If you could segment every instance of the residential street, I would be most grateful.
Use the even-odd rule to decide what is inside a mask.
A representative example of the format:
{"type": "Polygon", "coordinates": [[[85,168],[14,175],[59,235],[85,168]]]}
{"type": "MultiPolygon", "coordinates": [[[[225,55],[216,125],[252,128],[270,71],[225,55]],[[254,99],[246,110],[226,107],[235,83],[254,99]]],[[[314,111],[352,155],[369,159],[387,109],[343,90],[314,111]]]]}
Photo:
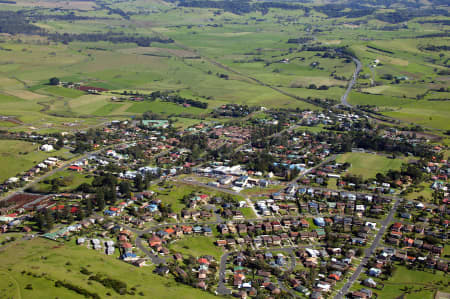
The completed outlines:
{"type": "Polygon", "coordinates": [[[344,297],[351,287],[356,281],[360,275],[368,261],[379,245],[385,232],[389,225],[393,220],[400,201],[398,197],[394,202],[393,206],[388,215],[382,222],[379,230],[377,234],[370,247],[365,250],[363,259],[353,274],[342,288],[333,299],[340,299],[344,297]]]}

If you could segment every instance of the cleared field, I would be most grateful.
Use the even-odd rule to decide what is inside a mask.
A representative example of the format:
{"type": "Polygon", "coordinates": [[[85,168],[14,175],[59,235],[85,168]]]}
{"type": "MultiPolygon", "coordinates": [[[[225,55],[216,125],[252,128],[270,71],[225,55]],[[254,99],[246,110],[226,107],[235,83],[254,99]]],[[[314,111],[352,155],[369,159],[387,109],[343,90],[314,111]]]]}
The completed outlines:
{"type": "Polygon", "coordinates": [[[165,114],[169,115],[172,114],[176,115],[183,114],[191,114],[195,115],[204,114],[208,113],[209,109],[202,109],[194,107],[184,107],[181,105],[166,102],[156,101],[151,102],[145,101],[146,102],[135,103],[125,111],[133,113],[141,113],[149,111],[160,114],[165,114]]]}
{"type": "Polygon", "coordinates": [[[56,96],[64,97],[69,98],[76,98],[86,94],[85,93],[79,90],[55,86],[48,86],[37,90],[37,92],[39,92],[56,96]]]}
{"type": "Polygon", "coordinates": [[[246,208],[241,208],[240,210],[245,218],[250,219],[255,219],[256,217],[256,216],[252,208],[248,207],[246,208]]]}
{"type": "MultiPolygon", "coordinates": [[[[381,281],[384,285],[383,290],[374,290],[374,292],[378,294],[378,298],[398,298],[404,296],[403,298],[410,299],[434,299],[435,292],[438,290],[446,292],[450,292],[450,288],[448,285],[448,280],[446,276],[442,271],[438,271],[434,274],[430,271],[425,271],[409,270],[404,266],[396,265],[396,269],[392,277],[386,281],[381,281]],[[406,293],[406,286],[410,289],[406,293]]],[[[350,290],[358,289],[362,287],[361,285],[354,285],[350,290]]],[[[366,275],[363,275],[359,278],[365,279],[366,275]]]]}
{"type": "MultiPolygon", "coordinates": [[[[53,296],[61,298],[80,298],[80,295],[63,287],[55,287],[55,281],[62,280],[97,294],[102,298],[136,298],[141,291],[144,297],[150,297],[166,299],[173,298],[215,298],[215,296],[191,287],[185,286],[152,273],[153,267],[136,268],[135,266],[122,262],[113,256],[109,256],[83,246],[76,246],[73,240],[62,244],[40,238],[29,241],[20,241],[0,253],[0,273],[6,273],[10,281],[15,281],[16,285],[8,288],[7,299],[20,293],[20,297],[12,298],[49,298],[49,293],[53,296]],[[88,280],[89,276],[80,273],[82,266],[95,274],[103,273],[115,279],[126,282],[128,290],[135,287],[135,294],[120,295],[110,288],[105,287],[97,282],[88,280]]],[[[5,288],[5,283],[1,282],[0,288],[5,288]]]]}
{"type": "Polygon", "coordinates": [[[384,112],[385,115],[406,121],[411,122],[428,127],[435,129],[446,130],[450,129],[450,102],[446,101],[434,101],[420,100],[406,105],[402,105],[399,109],[395,109],[394,111],[384,112]]]}
{"type": "Polygon", "coordinates": [[[0,165],[2,165],[2,171],[0,171],[0,182],[19,173],[27,170],[39,163],[47,157],[52,156],[66,156],[70,155],[65,149],[49,153],[43,152],[39,150],[39,145],[28,142],[11,140],[0,140],[0,165]]]}
{"type": "Polygon", "coordinates": [[[390,96],[382,95],[368,94],[352,91],[349,96],[349,102],[354,105],[372,105],[382,107],[396,107],[410,103],[416,100],[398,98],[390,96]]]}
{"type": "Polygon", "coordinates": [[[201,236],[197,237],[185,237],[175,242],[171,245],[171,249],[179,252],[185,255],[188,254],[192,255],[196,257],[203,255],[210,255],[214,256],[217,261],[219,261],[222,254],[223,254],[223,250],[219,247],[213,243],[217,240],[212,237],[201,236]]]}
{"type": "Polygon", "coordinates": [[[351,164],[351,166],[347,172],[347,173],[355,175],[361,175],[364,179],[373,178],[378,173],[386,173],[390,169],[396,170],[400,169],[401,164],[406,160],[398,158],[396,159],[390,159],[384,156],[372,154],[362,153],[346,153],[338,156],[336,161],[339,163],[343,163],[347,162],[351,164]]]}
{"type": "Polygon", "coordinates": [[[51,184],[46,184],[47,180],[50,183],[54,179],[59,179],[64,182],[64,186],[60,186],[58,190],[62,192],[66,191],[70,191],[77,188],[80,184],[86,183],[90,184],[93,180],[93,176],[89,177],[85,174],[75,172],[68,170],[64,170],[66,171],[61,171],[49,177],[45,180],[40,182],[36,185],[32,187],[33,191],[40,192],[49,192],[51,188],[51,184]]]}

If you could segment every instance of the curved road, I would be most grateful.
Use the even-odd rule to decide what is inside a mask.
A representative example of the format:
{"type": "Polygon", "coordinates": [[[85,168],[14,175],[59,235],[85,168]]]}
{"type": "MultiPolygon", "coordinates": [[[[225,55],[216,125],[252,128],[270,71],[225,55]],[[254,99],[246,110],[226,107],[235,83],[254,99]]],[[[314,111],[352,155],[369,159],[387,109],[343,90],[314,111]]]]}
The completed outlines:
{"type": "Polygon", "coordinates": [[[341,98],[341,104],[347,107],[351,107],[353,106],[349,104],[347,100],[350,92],[356,82],[358,75],[362,68],[362,64],[361,63],[357,58],[353,57],[352,58],[356,65],[356,68],[347,88],[347,89],[344,94],[341,98]]]}

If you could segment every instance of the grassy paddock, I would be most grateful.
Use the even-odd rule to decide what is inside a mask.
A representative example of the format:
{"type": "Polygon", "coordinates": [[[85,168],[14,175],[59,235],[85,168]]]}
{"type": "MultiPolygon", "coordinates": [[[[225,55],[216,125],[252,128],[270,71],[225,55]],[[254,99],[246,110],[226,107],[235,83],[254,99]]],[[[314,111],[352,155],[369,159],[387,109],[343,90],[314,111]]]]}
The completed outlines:
{"type": "Polygon", "coordinates": [[[343,163],[347,162],[351,164],[351,166],[347,172],[347,173],[355,175],[361,175],[365,179],[372,178],[378,173],[384,173],[391,169],[396,170],[400,169],[401,164],[406,160],[399,158],[395,159],[391,159],[384,156],[372,154],[364,153],[347,153],[342,155],[338,156],[337,161],[339,163],[343,163]]]}
{"type": "Polygon", "coordinates": [[[68,152],[64,149],[48,153],[39,150],[39,144],[34,144],[29,142],[12,140],[0,140],[0,165],[2,165],[2,170],[0,173],[0,180],[2,181],[21,172],[28,170],[46,158],[52,156],[69,156],[68,152]]]}
{"type": "Polygon", "coordinates": [[[62,244],[39,238],[30,241],[20,241],[0,253],[0,274],[1,280],[0,289],[6,289],[7,293],[0,293],[0,298],[43,298],[48,299],[50,293],[52,297],[67,298],[81,298],[78,294],[63,287],[55,287],[55,280],[62,280],[97,294],[102,298],[136,298],[141,291],[143,298],[150,297],[165,299],[174,298],[215,298],[211,294],[177,283],[170,279],[164,278],[152,273],[153,267],[136,268],[115,258],[82,246],[76,246],[73,240],[62,244]],[[99,283],[88,280],[89,276],[80,273],[82,266],[94,273],[104,273],[115,279],[126,282],[128,289],[135,288],[135,295],[120,295],[113,290],[105,287],[99,283]],[[27,285],[31,285],[32,290],[25,289],[27,285]]]}

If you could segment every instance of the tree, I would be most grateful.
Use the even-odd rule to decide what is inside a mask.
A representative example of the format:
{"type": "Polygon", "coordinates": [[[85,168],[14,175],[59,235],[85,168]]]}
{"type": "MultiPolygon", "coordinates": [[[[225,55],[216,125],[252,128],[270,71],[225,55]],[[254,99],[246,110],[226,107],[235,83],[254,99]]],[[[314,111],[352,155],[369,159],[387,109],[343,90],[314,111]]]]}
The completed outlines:
{"type": "Polygon", "coordinates": [[[39,213],[39,214],[36,221],[37,222],[37,226],[38,226],[40,230],[44,230],[45,226],[46,226],[45,221],[46,223],[45,217],[43,213],[39,213]]]}
{"type": "Polygon", "coordinates": [[[60,79],[56,77],[53,77],[49,79],[49,84],[52,85],[59,85],[60,83],[60,79]]]}
{"type": "Polygon", "coordinates": [[[54,218],[52,214],[46,209],[44,212],[45,216],[46,226],[45,225],[45,230],[48,231],[52,229],[54,224],[54,218]]]}
{"type": "Polygon", "coordinates": [[[64,208],[62,216],[63,219],[68,219],[70,214],[71,214],[70,210],[70,206],[69,205],[65,205],[64,208]]]}
{"type": "Polygon", "coordinates": [[[86,201],[86,211],[88,216],[92,214],[93,209],[92,200],[89,198],[87,198],[86,201]]]}
{"type": "Polygon", "coordinates": [[[64,140],[62,136],[59,138],[58,139],[55,145],[55,149],[60,149],[64,147],[64,140]]]}
{"type": "Polygon", "coordinates": [[[134,180],[135,188],[136,188],[138,192],[142,192],[143,191],[145,186],[144,185],[143,179],[141,175],[137,175],[134,180]]]}
{"type": "Polygon", "coordinates": [[[97,193],[96,198],[97,206],[100,211],[102,211],[105,207],[105,196],[103,190],[99,190],[101,191],[97,193]]]}
{"type": "Polygon", "coordinates": [[[127,197],[130,197],[131,190],[130,185],[128,181],[121,181],[119,185],[119,189],[120,193],[127,197]]]}

